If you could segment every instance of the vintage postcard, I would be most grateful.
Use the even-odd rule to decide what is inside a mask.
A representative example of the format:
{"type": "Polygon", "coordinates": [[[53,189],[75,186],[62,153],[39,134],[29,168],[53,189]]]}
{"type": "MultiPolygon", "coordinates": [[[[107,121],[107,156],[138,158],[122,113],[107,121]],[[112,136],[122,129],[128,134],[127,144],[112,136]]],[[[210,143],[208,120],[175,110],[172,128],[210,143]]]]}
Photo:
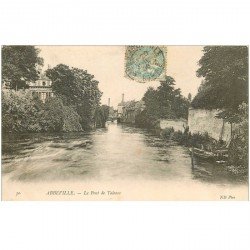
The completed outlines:
{"type": "Polygon", "coordinates": [[[248,46],[173,46],[161,45],[95,46],[16,46],[6,45],[1,47],[2,53],[2,91],[1,95],[2,117],[2,200],[112,200],[117,201],[130,200],[212,200],[219,201],[248,200],[248,46]]]}

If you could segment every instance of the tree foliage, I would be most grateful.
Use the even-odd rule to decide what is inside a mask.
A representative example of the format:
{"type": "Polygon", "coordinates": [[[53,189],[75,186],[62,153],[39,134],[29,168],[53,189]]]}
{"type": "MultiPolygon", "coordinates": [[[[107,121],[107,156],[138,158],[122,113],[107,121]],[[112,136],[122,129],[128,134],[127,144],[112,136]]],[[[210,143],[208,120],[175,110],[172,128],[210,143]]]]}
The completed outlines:
{"type": "Polygon", "coordinates": [[[54,98],[49,98],[43,105],[43,114],[40,119],[40,123],[43,131],[47,131],[51,132],[55,131],[60,132],[64,132],[81,131],[82,129],[81,125],[80,124],[80,118],[79,116],[74,109],[74,107],[64,105],[61,99],[57,97],[52,97],[54,98]]]}
{"type": "Polygon", "coordinates": [[[4,133],[11,132],[58,132],[81,131],[80,118],[76,112],[73,107],[67,106],[64,105],[61,99],[53,97],[54,98],[48,99],[44,104],[35,96],[33,96],[30,92],[22,90],[20,91],[8,91],[2,91],[2,128],[4,133]]]}
{"type": "Polygon", "coordinates": [[[146,92],[142,100],[145,102],[145,109],[140,115],[137,119],[137,123],[144,123],[148,126],[154,126],[156,121],[159,119],[172,119],[187,118],[188,112],[189,103],[187,99],[182,96],[179,88],[175,90],[175,81],[171,76],[167,76],[165,80],[160,82],[160,86],[156,89],[150,87],[146,92]]]}
{"type": "Polygon", "coordinates": [[[3,91],[2,94],[2,126],[3,132],[28,132],[26,131],[40,132],[42,129],[39,123],[39,120],[42,115],[42,102],[38,99],[32,97],[31,93],[24,91],[3,91]]]}
{"type": "Polygon", "coordinates": [[[100,99],[102,94],[98,87],[98,81],[95,80],[93,75],[89,74],[86,70],[75,68],[70,68],[68,65],[60,64],[55,67],[46,71],[46,75],[52,80],[52,89],[54,93],[62,99],[65,105],[73,105],[81,118],[81,124],[83,128],[91,128],[94,126],[96,109],[100,106],[100,99]]]}
{"type": "Polygon", "coordinates": [[[237,112],[239,105],[243,102],[247,102],[248,98],[248,48],[245,46],[206,46],[204,49],[204,54],[199,62],[200,67],[197,71],[197,76],[205,78],[199,89],[198,93],[192,101],[192,106],[195,108],[200,108],[213,109],[213,108],[226,110],[232,113],[237,112]]]}
{"type": "Polygon", "coordinates": [[[38,79],[38,75],[37,66],[39,65],[43,66],[43,59],[38,56],[40,50],[32,46],[2,46],[2,79],[4,83],[8,84],[11,89],[16,89],[27,88],[26,81],[34,81],[38,79]]]}
{"type": "Polygon", "coordinates": [[[199,62],[200,67],[197,72],[197,76],[203,77],[203,82],[199,88],[198,93],[192,101],[192,105],[194,108],[217,109],[223,110],[217,115],[218,118],[222,118],[231,124],[232,132],[232,136],[228,150],[228,164],[231,164],[235,172],[241,171],[246,172],[248,167],[248,84],[248,48],[245,46],[208,46],[204,48],[204,54],[199,62]]]}
{"type": "Polygon", "coordinates": [[[235,130],[229,146],[229,164],[231,164],[237,167],[241,170],[243,170],[243,173],[248,171],[248,131],[249,127],[248,122],[248,105],[245,103],[243,103],[239,106],[238,111],[238,115],[240,119],[239,124],[238,124],[236,129],[235,130]]]}
{"type": "Polygon", "coordinates": [[[105,105],[104,105],[97,107],[95,113],[95,123],[96,127],[100,127],[104,128],[107,120],[108,120],[109,114],[109,106],[105,105]]]}
{"type": "Polygon", "coordinates": [[[160,82],[161,84],[157,89],[158,95],[158,99],[160,103],[161,109],[161,117],[170,119],[187,118],[188,114],[188,107],[189,105],[188,100],[181,95],[181,91],[179,88],[175,90],[175,81],[172,77],[168,76],[167,76],[165,80],[160,82]]]}

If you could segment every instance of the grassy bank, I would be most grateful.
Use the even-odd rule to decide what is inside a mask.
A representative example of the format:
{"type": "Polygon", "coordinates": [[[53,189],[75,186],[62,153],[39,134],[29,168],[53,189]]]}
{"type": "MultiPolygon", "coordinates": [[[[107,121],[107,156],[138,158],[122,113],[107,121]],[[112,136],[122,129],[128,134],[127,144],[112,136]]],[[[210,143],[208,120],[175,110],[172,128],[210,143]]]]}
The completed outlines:
{"type": "Polygon", "coordinates": [[[218,155],[218,152],[227,151],[228,156],[226,160],[225,164],[228,170],[234,174],[239,175],[243,175],[248,176],[248,141],[243,138],[248,135],[243,132],[244,136],[242,136],[242,132],[240,129],[238,132],[239,134],[235,133],[231,140],[227,143],[223,141],[218,141],[212,138],[206,133],[202,134],[198,133],[191,134],[187,128],[184,132],[176,131],[172,128],[166,128],[166,129],[161,130],[160,136],[169,141],[174,141],[183,146],[196,148],[204,151],[213,153],[218,155]]]}

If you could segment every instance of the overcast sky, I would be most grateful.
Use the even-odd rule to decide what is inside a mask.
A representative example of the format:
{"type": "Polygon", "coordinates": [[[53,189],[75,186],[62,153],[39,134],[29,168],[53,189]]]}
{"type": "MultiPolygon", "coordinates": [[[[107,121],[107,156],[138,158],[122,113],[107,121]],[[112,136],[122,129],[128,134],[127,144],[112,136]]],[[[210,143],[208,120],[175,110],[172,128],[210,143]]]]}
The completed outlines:
{"type": "MultiPolygon", "coordinates": [[[[95,79],[99,81],[99,89],[103,92],[102,101],[103,104],[107,104],[109,96],[111,99],[111,105],[116,108],[117,104],[121,101],[121,96],[123,92],[125,95],[125,101],[132,100],[140,100],[149,86],[158,86],[159,82],[140,83],[130,80],[124,76],[125,46],[38,46],[41,50],[40,56],[44,58],[44,69],[47,69],[48,64],[52,67],[62,63],[74,67],[85,69],[91,74],[95,75],[95,79]]],[[[201,46],[167,46],[167,74],[173,77],[176,81],[176,87],[181,89],[183,95],[186,96],[190,93],[194,96],[197,92],[198,87],[201,83],[201,79],[196,77],[196,71],[198,67],[197,63],[203,54],[201,46]]]]}

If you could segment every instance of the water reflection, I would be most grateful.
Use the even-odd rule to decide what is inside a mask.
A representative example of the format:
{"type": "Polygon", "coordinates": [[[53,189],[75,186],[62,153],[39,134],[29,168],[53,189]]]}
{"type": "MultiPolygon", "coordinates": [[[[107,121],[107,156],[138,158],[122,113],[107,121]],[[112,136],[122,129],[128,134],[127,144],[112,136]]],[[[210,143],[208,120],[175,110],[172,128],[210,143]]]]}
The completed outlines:
{"type": "Polygon", "coordinates": [[[90,179],[99,180],[153,180],[185,182],[189,183],[197,182],[222,184],[229,183],[237,184],[243,181],[227,172],[225,167],[210,163],[195,160],[194,168],[192,168],[190,155],[187,148],[177,145],[169,143],[157,137],[152,131],[121,125],[113,124],[109,124],[106,129],[101,129],[91,132],[56,134],[39,134],[3,135],[2,158],[2,173],[11,180],[28,181],[40,181],[67,180],[71,179],[80,180],[90,179]]]}

